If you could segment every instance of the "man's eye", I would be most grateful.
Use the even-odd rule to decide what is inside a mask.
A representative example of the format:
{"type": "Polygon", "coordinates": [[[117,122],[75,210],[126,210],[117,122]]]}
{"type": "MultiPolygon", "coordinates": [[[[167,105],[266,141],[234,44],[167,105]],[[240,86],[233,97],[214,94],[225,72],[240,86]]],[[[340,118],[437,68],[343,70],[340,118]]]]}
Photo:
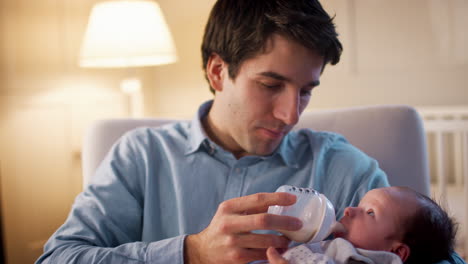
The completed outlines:
{"type": "Polygon", "coordinates": [[[375,216],[375,214],[373,210],[371,209],[369,209],[369,211],[368,209],[366,213],[371,216],[375,216]]]}
{"type": "Polygon", "coordinates": [[[269,89],[276,90],[280,88],[282,86],[278,85],[267,85],[265,84],[264,86],[269,89]]]}
{"type": "Polygon", "coordinates": [[[301,90],[301,96],[310,96],[312,94],[312,90],[301,90]]]}
{"type": "Polygon", "coordinates": [[[277,89],[281,88],[281,85],[279,84],[273,84],[261,83],[261,85],[268,89],[276,90],[277,89]]]}

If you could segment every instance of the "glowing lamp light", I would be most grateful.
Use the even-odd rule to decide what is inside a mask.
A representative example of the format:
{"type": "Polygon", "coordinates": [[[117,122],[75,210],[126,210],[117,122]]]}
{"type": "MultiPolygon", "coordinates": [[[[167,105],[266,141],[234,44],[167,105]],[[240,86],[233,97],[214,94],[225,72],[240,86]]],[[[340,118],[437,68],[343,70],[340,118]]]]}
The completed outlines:
{"type": "MultiPolygon", "coordinates": [[[[81,48],[79,59],[79,65],[83,67],[102,68],[135,67],[152,66],[173,63],[177,61],[177,56],[172,37],[161,10],[156,2],[148,0],[118,0],[101,2],[95,4],[91,12],[81,48]]],[[[141,85],[138,79],[132,78],[121,83],[121,90],[131,96],[141,93],[141,85]]],[[[131,97],[131,111],[133,116],[139,115],[136,109],[142,109],[141,105],[137,106],[133,104],[143,104],[141,94],[137,96],[141,102],[137,102],[131,97]]]]}

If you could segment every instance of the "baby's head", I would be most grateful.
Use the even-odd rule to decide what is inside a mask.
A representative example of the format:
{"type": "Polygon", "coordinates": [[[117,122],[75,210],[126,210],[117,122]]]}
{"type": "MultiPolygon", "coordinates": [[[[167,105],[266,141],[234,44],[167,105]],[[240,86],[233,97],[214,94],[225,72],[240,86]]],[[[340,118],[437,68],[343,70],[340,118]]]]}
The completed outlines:
{"type": "Polygon", "coordinates": [[[447,258],[453,249],[456,227],[451,219],[440,206],[429,198],[407,187],[388,187],[371,190],[365,195],[357,207],[349,207],[345,209],[344,215],[340,221],[348,231],[344,233],[336,233],[335,236],[345,238],[358,248],[388,251],[395,253],[406,263],[432,263],[447,258]]]}

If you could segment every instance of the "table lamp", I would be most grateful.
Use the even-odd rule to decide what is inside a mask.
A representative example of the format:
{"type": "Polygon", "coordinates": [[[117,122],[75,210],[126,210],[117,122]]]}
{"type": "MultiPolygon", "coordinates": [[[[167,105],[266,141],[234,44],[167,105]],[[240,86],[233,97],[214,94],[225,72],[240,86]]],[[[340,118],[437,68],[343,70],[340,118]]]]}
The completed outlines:
{"type": "MultiPolygon", "coordinates": [[[[100,2],[94,5],[91,12],[81,48],[79,63],[80,67],[105,68],[140,67],[167,64],[175,62],[177,57],[171,34],[158,4],[150,0],[116,0],[100,2]]],[[[129,78],[121,81],[121,90],[130,96],[130,111],[132,117],[140,117],[143,112],[143,101],[141,89],[141,81],[137,78],[129,78]]]]}

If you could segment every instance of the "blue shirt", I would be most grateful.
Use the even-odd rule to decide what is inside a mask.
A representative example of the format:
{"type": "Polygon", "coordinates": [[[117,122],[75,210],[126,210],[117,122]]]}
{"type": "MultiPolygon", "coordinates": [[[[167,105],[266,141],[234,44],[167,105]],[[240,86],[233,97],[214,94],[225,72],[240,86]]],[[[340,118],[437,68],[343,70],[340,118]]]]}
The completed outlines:
{"type": "Polygon", "coordinates": [[[313,188],[326,195],[335,206],[338,219],[342,216],[345,207],[355,205],[368,190],[389,185],[385,173],[380,170],[376,161],[351,145],[338,134],[314,131],[307,129],[290,132],[271,156],[248,156],[237,159],[208,138],[203,130],[200,120],[207,114],[211,103],[206,103],[200,107],[198,114],[192,121],[179,122],[159,127],[139,128],[124,135],[113,147],[97,170],[89,186],[77,197],[67,220],[53,235],[45,246],[45,252],[36,263],[172,263],[183,263],[183,248],[186,235],[200,232],[207,227],[221,202],[232,198],[260,192],[272,192],[284,184],[313,188]]]}

